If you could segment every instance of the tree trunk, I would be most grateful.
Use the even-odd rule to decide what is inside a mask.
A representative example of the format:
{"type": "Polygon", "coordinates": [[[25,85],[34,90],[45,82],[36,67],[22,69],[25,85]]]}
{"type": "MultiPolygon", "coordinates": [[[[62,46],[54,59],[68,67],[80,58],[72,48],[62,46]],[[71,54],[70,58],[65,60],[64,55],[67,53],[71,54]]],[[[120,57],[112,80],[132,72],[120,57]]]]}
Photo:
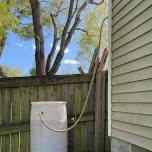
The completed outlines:
{"type": "Polygon", "coordinates": [[[57,56],[52,67],[51,68],[51,69],[48,73],[48,74],[53,75],[55,75],[59,68],[62,60],[64,56],[64,52],[65,48],[64,50],[61,51],[60,49],[59,54],[58,52],[57,56]]]}
{"type": "Polygon", "coordinates": [[[32,11],[33,24],[35,37],[35,43],[36,47],[35,54],[36,70],[36,75],[39,76],[45,75],[45,60],[44,43],[44,38],[42,26],[41,17],[40,3],[39,0],[29,0],[31,5],[32,11]]]}

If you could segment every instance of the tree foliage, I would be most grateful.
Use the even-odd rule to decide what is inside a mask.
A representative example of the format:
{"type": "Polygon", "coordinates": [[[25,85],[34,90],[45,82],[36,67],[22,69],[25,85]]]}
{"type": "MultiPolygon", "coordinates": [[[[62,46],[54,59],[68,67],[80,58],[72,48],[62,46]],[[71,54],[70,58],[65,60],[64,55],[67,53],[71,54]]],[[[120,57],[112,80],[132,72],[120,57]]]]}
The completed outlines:
{"type": "Polygon", "coordinates": [[[29,72],[30,76],[36,76],[36,68],[34,67],[32,67],[29,72]]]}
{"type": "Polygon", "coordinates": [[[15,14],[14,11],[13,9],[12,11],[12,8],[17,7],[17,3],[12,0],[6,0],[4,1],[0,1],[0,55],[2,54],[3,48],[4,47],[7,36],[8,31],[11,30],[9,31],[15,30],[15,29],[19,22],[17,18],[14,14],[15,14]]]}
{"type": "Polygon", "coordinates": [[[107,26],[108,20],[107,16],[108,14],[108,7],[107,3],[103,3],[102,5],[98,5],[93,9],[89,10],[84,21],[83,26],[80,30],[82,31],[80,35],[79,43],[80,49],[77,54],[77,60],[79,60],[86,71],[86,67],[87,69],[90,62],[94,52],[94,49],[98,46],[99,40],[100,31],[102,30],[101,42],[101,46],[100,55],[102,54],[102,48],[103,50],[106,46],[107,48],[108,36],[107,26]]]}
{"type": "Polygon", "coordinates": [[[7,77],[21,77],[22,75],[22,73],[20,69],[17,69],[11,68],[7,66],[3,66],[2,69],[2,70],[5,74],[7,77]]]}

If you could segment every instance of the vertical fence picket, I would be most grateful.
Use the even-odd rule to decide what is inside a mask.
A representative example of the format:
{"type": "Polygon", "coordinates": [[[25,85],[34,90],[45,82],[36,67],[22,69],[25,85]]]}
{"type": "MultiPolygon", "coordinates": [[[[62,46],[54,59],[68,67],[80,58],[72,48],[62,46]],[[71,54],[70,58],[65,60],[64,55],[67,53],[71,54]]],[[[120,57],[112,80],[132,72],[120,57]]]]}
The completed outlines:
{"type": "MultiPolygon", "coordinates": [[[[29,87],[24,87],[20,89],[21,99],[20,98],[21,102],[21,115],[20,120],[21,118],[21,123],[25,123],[29,122],[29,115],[30,111],[29,102],[30,102],[29,97],[29,91],[30,91],[29,87]]],[[[27,152],[28,148],[29,140],[29,132],[21,132],[20,135],[20,152],[27,152]]]]}
{"type": "Polygon", "coordinates": [[[38,86],[38,101],[45,101],[45,97],[46,95],[45,94],[46,86],[38,86]]]}
{"type": "Polygon", "coordinates": [[[99,72],[97,73],[96,82],[96,97],[95,114],[95,151],[97,152],[101,151],[105,151],[105,143],[106,129],[105,131],[106,124],[105,120],[106,116],[106,92],[105,94],[106,88],[106,73],[104,72],[99,72]]]}
{"type": "MultiPolygon", "coordinates": [[[[87,128],[88,122],[82,122],[81,124],[80,122],[81,128],[81,152],[86,151],[88,151],[87,142],[88,142],[87,139],[87,128]]],[[[88,84],[87,83],[83,83],[82,85],[81,83],[81,110],[80,110],[81,112],[84,105],[85,100],[88,92],[88,84]]],[[[85,113],[89,113],[89,108],[88,103],[85,110],[85,113]]]]}
{"type": "Polygon", "coordinates": [[[101,148],[102,152],[104,150],[105,152],[105,143],[106,131],[105,126],[106,128],[106,121],[105,123],[106,119],[106,91],[105,93],[106,89],[106,79],[105,74],[103,71],[101,75],[102,79],[101,86],[101,146],[102,144],[101,148]]]}
{"type": "MultiPolygon", "coordinates": [[[[3,92],[3,125],[6,126],[10,125],[11,115],[11,101],[10,94],[11,96],[10,89],[8,88],[6,89],[4,89],[3,92]]],[[[7,151],[9,152],[10,148],[10,143],[11,145],[10,138],[10,134],[6,134],[8,135],[3,135],[2,139],[3,141],[2,147],[2,151],[7,151]]]]}
{"type": "Polygon", "coordinates": [[[106,71],[105,75],[106,77],[105,86],[106,84],[105,89],[105,94],[106,106],[105,110],[106,110],[105,116],[106,114],[105,119],[105,124],[106,122],[105,131],[106,135],[105,136],[105,151],[107,152],[111,152],[111,145],[110,147],[111,143],[111,140],[109,136],[108,135],[108,81],[107,77],[108,73],[106,71]]]}
{"type": "Polygon", "coordinates": [[[53,89],[52,85],[47,85],[45,91],[45,97],[46,101],[50,101],[53,100],[53,89]]]}
{"type": "MultiPolygon", "coordinates": [[[[33,102],[37,102],[38,100],[38,87],[36,86],[32,86],[30,87],[29,98],[30,101],[29,106],[31,112],[31,103],[33,102]]],[[[29,143],[27,148],[27,152],[30,152],[30,132],[28,135],[29,137],[29,141],[28,139],[29,143]]],[[[29,114],[29,120],[30,118],[30,112],[29,114]]]]}
{"type": "Polygon", "coordinates": [[[101,122],[102,124],[101,119],[101,89],[102,77],[101,72],[98,72],[96,76],[96,92],[95,107],[95,151],[97,152],[101,151],[101,142],[100,144],[101,140],[101,122]]]}
{"type": "Polygon", "coordinates": [[[2,152],[2,136],[0,136],[0,152],[2,152]]]}
{"type": "MultiPolygon", "coordinates": [[[[13,88],[11,92],[12,102],[12,121],[13,125],[18,124],[20,120],[20,98],[19,89],[17,88],[13,88]]],[[[19,136],[19,133],[14,133],[16,134],[12,134],[11,137],[11,152],[18,152],[19,148],[19,140],[20,142],[19,138],[20,140],[19,136]]]]}
{"type": "MultiPolygon", "coordinates": [[[[94,121],[89,121],[87,126],[87,135],[88,145],[87,143],[88,147],[88,152],[93,152],[94,150],[95,145],[95,141],[91,139],[94,139],[95,137],[95,125],[94,121]]],[[[94,115],[95,113],[95,82],[94,84],[89,98],[88,104],[89,112],[94,115]]],[[[90,83],[88,83],[88,90],[90,86],[90,83]]]]}
{"type": "Polygon", "coordinates": [[[54,85],[55,90],[54,94],[56,102],[57,101],[62,101],[63,100],[62,97],[62,87],[61,86],[63,85],[57,84],[59,85],[54,85]]]}
{"type": "Polygon", "coordinates": [[[30,91],[30,99],[31,103],[34,102],[36,102],[38,99],[38,87],[36,86],[31,86],[30,91]]]}
{"type": "MultiPolygon", "coordinates": [[[[75,104],[74,102],[75,106],[75,113],[78,114],[81,112],[81,84],[79,83],[80,84],[75,84],[75,104]]],[[[75,152],[80,152],[81,150],[81,127],[80,123],[78,124],[77,125],[74,130],[75,130],[75,132],[74,136],[75,140],[73,141],[75,141],[74,146],[75,144],[75,149],[74,147],[75,152]]]]}
{"type": "MultiPolygon", "coordinates": [[[[71,117],[74,116],[74,108],[75,94],[75,85],[73,84],[68,84],[68,102],[67,100],[68,104],[67,102],[68,115],[71,117]]],[[[72,130],[68,132],[68,152],[74,152],[74,129],[72,129],[72,130]]]]}
{"type": "MultiPolygon", "coordinates": [[[[4,125],[3,124],[3,89],[0,89],[0,126],[4,125]]],[[[2,152],[2,142],[3,144],[2,140],[2,136],[0,136],[0,152],[2,152]]]]}
{"type": "MultiPolygon", "coordinates": [[[[69,109],[70,108],[68,102],[68,92],[69,92],[68,88],[68,84],[64,84],[66,85],[61,85],[61,96],[62,100],[67,102],[67,109],[69,109]]],[[[69,113],[68,112],[68,114],[69,114],[69,113]]]]}

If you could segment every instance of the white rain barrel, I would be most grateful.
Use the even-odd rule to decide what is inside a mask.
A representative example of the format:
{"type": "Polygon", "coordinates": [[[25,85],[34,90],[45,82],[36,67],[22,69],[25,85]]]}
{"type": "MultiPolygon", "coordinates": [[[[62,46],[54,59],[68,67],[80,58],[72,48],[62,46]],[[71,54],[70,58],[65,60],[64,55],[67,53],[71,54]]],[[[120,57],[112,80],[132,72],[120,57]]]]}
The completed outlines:
{"type": "Polygon", "coordinates": [[[67,132],[54,132],[45,127],[41,121],[39,115],[40,112],[43,112],[43,116],[45,121],[51,126],[54,128],[59,129],[66,129],[67,127],[67,117],[66,102],[54,101],[51,101],[47,102],[32,102],[31,117],[30,121],[31,141],[31,152],[67,152],[67,132]]]}

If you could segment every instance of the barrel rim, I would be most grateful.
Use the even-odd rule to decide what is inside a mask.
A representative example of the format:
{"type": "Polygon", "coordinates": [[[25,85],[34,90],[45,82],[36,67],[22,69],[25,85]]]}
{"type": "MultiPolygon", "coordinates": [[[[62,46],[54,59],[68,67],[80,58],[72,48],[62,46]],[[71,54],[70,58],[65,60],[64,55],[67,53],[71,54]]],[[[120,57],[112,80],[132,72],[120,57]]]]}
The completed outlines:
{"type": "Polygon", "coordinates": [[[38,101],[36,102],[31,102],[32,105],[37,104],[43,105],[44,103],[44,105],[47,104],[67,104],[67,102],[65,101],[38,101]]]}

